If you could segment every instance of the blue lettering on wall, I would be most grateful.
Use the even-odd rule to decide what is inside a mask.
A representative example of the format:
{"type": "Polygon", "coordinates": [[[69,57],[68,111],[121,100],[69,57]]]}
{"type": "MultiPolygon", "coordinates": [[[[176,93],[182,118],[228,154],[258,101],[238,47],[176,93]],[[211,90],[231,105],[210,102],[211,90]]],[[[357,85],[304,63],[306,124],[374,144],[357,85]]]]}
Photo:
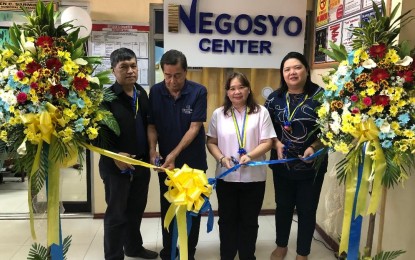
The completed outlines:
{"type": "Polygon", "coordinates": [[[238,34],[242,35],[246,35],[250,33],[251,32],[253,23],[251,18],[249,15],[245,14],[240,14],[242,15],[238,15],[235,20],[235,30],[238,34]],[[241,29],[241,23],[242,25],[244,20],[246,20],[246,26],[247,24],[245,31],[242,27],[241,29]]]}
{"type": "Polygon", "coordinates": [[[284,24],[284,30],[287,35],[292,36],[296,36],[300,34],[302,30],[302,23],[300,19],[298,17],[292,16],[287,19],[284,24]],[[290,26],[293,23],[297,24],[296,25],[296,31],[294,31],[294,32],[289,29],[291,29],[290,26]]]}
{"type": "MultiPolygon", "coordinates": [[[[282,15],[278,16],[268,15],[261,15],[251,16],[247,14],[240,14],[235,17],[227,13],[217,14],[209,12],[197,12],[197,0],[192,0],[189,13],[187,13],[181,5],[179,8],[179,15],[180,19],[191,34],[208,34],[212,35],[216,32],[223,35],[227,35],[233,32],[242,36],[253,34],[260,36],[265,35],[269,31],[273,37],[277,36],[282,33],[288,36],[294,37],[299,35],[303,29],[303,22],[299,17],[295,16],[286,17],[282,15]],[[280,25],[284,28],[279,30],[280,25]]],[[[230,52],[230,53],[271,54],[272,43],[270,41],[260,40],[223,39],[212,39],[204,38],[199,41],[199,49],[204,52],[225,53],[230,52]]]]}
{"type": "Polygon", "coordinates": [[[228,34],[230,33],[232,29],[232,25],[229,21],[231,18],[232,17],[228,14],[220,14],[217,18],[215,22],[215,27],[218,33],[223,34],[228,34]],[[225,21],[222,24],[222,20],[227,20],[225,21]]]}
{"type": "Polygon", "coordinates": [[[234,54],[235,52],[239,53],[262,54],[271,54],[271,48],[272,44],[268,41],[244,40],[238,40],[216,39],[212,39],[204,38],[199,41],[199,49],[204,52],[225,53],[229,52],[234,54]]]}
{"type": "Polygon", "coordinates": [[[267,30],[267,26],[263,23],[266,21],[267,17],[263,15],[259,15],[254,18],[254,23],[257,28],[254,29],[253,32],[258,35],[263,35],[265,34],[267,30]]]}
{"type": "Polygon", "coordinates": [[[207,20],[204,18],[209,18],[213,17],[213,13],[207,13],[201,12],[199,15],[199,33],[213,34],[213,30],[212,29],[208,29],[204,28],[207,26],[211,26],[212,25],[212,21],[207,20]]]}

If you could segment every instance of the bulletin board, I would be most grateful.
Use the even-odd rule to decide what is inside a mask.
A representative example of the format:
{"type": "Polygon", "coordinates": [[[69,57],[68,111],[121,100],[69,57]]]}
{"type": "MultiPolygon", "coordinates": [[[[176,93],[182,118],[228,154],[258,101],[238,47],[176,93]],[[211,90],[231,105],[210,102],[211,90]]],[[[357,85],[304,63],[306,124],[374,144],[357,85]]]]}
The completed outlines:
{"type": "MultiPolygon", "coordinates": [[[[352,35],[351,31],[353,28],[361,26],[361,21],[368,21],[375,13],[372,4],[372,0],[317,0],[315,22],[314,39],[313,43],[314,47],[313,56],[313,68],[323,68],[335,61],[319,50],[320,47],[330,50],[329,41],[332,41],[336,44],[343,44],[348,52],[352,47],[352,35]]],[[[379,7],[381,4],[381,0],[375,0],[375,2],[379,7]]]]}
{"type": "MultiPolygon", "coordinates": [[[[149,83],[148,71],[149,65],[149,49],[148,38],[149,26],[118,24],[93,23],[90,41],[90,55],[95,56],[102,56],[102,65],[96,69],[97,72],[111,69],[110,60],[110,54],[115,50],[122,47],[128,48],[134,51],[136,55],[138,64],[139,72],[137,83],[146,88],[149,83]]],[[[112,83],[115,82],[115,78],[111,73],[110,78],[112,83]]]]}

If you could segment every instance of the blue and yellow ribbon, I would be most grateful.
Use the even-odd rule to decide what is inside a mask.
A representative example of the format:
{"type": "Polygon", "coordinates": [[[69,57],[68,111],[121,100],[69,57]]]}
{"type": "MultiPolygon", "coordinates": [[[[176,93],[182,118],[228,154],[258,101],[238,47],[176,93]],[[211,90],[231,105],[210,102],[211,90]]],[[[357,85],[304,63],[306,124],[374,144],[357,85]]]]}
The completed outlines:
{"type": "Polygon", "coordinates": [[[378,137],[379,131],[373,120],[372,118],[358,125],[352,134],[357,142],[356,149],[363,149],[361,150],[353,150],[345,157],[348,164],[346,171],[344,216],[343,218],[342,233],[339,250],[340,254],[345,252],[349,255],[357,255],[358,247],[354,243],[350,244],[353,236],[353,241],[360,240],[360,232],[359,225],[355,222],[359,222],[358,218],[364,215],[367,207],[366,214],[375,214],[381,198],[382,190],[382,179],[386,169],[386,160],[380,143],[378,137]],[[369,205],[367,205],[370,183],[373,178],[371,196],[369,200],[369,205]],[[356,236],[357,232],[359,236],[356,236]]]}

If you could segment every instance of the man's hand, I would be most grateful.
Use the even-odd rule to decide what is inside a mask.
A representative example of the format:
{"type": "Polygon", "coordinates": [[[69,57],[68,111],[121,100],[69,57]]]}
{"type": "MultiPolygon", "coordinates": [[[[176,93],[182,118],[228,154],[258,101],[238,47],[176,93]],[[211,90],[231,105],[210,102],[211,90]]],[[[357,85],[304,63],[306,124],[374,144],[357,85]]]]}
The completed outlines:
{"type": "MultiPolygon", "coordinates": [[[[114,162],[118,168],[122,171],[129,169],[135,170],[133,169],[135,169],[133,165],[127,163],[114,159],[114,162]]],[[[127,157],[134,158],[135,156],[136,155],[131,155],[127,153],[121,152],[117,153],[119,154],[127,157]]]]}
{"type": "Polygon", "coordinates": [[[166,158],[164,163],[161,167],[166,169],[173,170],[175,167],[175,162],[176,156],[174,156],[171,152],[166,158]]]}

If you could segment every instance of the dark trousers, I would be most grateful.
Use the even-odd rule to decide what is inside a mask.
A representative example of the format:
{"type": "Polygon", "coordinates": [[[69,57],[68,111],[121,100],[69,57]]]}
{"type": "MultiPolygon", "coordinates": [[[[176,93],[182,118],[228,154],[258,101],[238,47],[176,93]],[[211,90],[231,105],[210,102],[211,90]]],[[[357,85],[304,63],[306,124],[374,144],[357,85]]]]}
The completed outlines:
{"type": "MultiPolygon", "coordinates": [[[[163,248],[160,252],[161,259],[166,260],[170,260],[172,256],[171,255],[172,247],[173,221],[170,225],[168,231],[164,227],[164,221],[167,211],[170,206],[170,204],[164,196],[164,194],[168,191],[168,187],[165,184],[165,180],[167,176],[165,172],[158,173],[159,177],[160,194],[161,216],[162,233],[163,241],[163,248]]],[[[201,217],[199,214],[197,217],[192,217],[192,224],[190,232],[188,235],[188,259],[192,260],[196,259],[194,258],[198,241],[201,217]]],[[[178,250],[176,250],[176,256],[178,256],[178,250]]],[[[172,257],[175,259],[175,256],[172,257]]]]}
{"type": "Polygon", "coordinates": [[[252,182],[248,183],[230,182],[226,182],[222,180],[218,180],[216,188],[218,200],[219,227],[220,237],[220,254],[222,260],[233,260],[238,252],[240,260],[247,260],[256,259],[255,255],[256,243],[258,231],[258,218],[263,202],[265,190],[265,182],[252,182]]]}
{"type": "Polygon", "coordinates": [[[293,180],[282,177],[274,171],[273,173],[276,205],[275,221],[276,227],[276,244],[280,247],[286,247],[288,243],[294,210],[296,207],[298,218],[297,251],[297,254],[304,256],[309,255],[311,246],[312,239],[316,223],[316,213],[318,205],[322,184],[324,179],[324,175],[320,175],[315,178],[304,179],[300,180],[293,180]]]}
{"type": "Polygon", "coordinates": [[[140,230],[142,217],[147,203],[148,190],[150,178],[150,170],[142,167],[136,166],[137,173],[131,181],[129,174],[113,173],[101,173],[105,187],[105,198],[107,205],[104,220],[104,245],[105,259],[124,259],[124,250],[126,255],[134,255],[143,249],[143,242],[140,230]]]}

